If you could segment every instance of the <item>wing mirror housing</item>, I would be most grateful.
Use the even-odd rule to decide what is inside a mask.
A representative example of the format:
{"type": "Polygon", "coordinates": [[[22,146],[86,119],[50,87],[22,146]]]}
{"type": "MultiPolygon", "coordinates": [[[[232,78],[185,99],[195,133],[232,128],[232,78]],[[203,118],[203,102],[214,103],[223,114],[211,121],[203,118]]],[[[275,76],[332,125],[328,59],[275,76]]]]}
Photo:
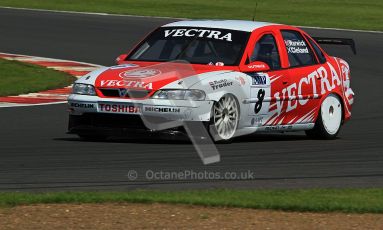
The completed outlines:
{"type": "Polygon", "coordinates": [[[249,64],[241,66],[240,67],[240,71],[243,72],[262,72],[270,70],[270,69],[269,65],[264,62],[258,61],[254,61],[249,64]]]}
{"type": "Polygon", "coordinates": [[[115,60],[116,64],[121,64],[124,60],[125,62],[125,58],[126,59],[128,55],[126,54],[122,54],[118,56],[115,60]]]}

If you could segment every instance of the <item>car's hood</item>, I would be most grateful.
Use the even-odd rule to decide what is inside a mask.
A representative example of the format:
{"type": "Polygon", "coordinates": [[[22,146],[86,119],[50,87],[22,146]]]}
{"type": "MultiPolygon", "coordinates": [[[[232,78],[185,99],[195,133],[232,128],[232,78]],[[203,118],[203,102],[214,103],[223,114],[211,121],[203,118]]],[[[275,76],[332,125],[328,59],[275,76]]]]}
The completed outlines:
{"type": "MultiPolygon", "coordinates": [[[[177,63],[169,62],[170,63],[154,64],[132,63],[109,67],[97,76],[95,83],[96,88],[122,88],[151,91],[159,89],[168,84],[176,81],[208,72],[221,71],[226,68],[217,68],[217,66],[201,65],[193,65],[181,63],[177,63]]],[[[189,80],[190,85],[196,83],[189,80]]],[[[196,77],[194,81],[200,81],[196,77]]]]}

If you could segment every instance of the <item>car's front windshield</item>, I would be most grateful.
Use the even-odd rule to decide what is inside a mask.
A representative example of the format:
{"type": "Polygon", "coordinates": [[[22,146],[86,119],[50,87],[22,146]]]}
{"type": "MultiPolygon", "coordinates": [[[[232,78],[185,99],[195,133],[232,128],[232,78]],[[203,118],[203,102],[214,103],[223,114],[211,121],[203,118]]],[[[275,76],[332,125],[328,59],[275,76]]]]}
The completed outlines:
{"type": "Polygon", "coordinates": [[[250,32],[222,29],[182,27],[161,27],[148,36],[129,56],[127,60],[142,61],[150,61],[163,62],[175,60],[184,60],[194,64],[215,64],[219,63],[221,65],[238,65],[244,49],[248,40],[250,32]]]}

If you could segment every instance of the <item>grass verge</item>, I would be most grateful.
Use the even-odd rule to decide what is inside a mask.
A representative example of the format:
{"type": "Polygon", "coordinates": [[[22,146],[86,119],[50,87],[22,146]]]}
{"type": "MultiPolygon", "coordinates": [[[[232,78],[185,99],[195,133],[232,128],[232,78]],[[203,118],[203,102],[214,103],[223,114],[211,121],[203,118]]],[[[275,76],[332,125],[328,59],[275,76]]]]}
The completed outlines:
{"type": "Polygon", "coordinates": [[[215,1],[195,0],[184,1],[174,0],[163,0],[159,1],[145,0],[57,0],[53,1],[41,0],[0,0],[0,5],[5,6],[31,8],[91,12],[98,12],[139,15],[196,18],[218,18],[241,19],[251,20],[252,18],[256,2],[258,2],[256,14],[256,20],[298,25],[328,27],[371,30],[383,30],[383,1],[379,0],[298,0],[271,0],[265,1],[243,0],[234,1],[230,0],[219,0],[215,1]]]}
{"type": "Polygon", "coordinates": [[[67,86],[71,84],[75,79],[75,78],[65,73],[30,64],[15,61],[11,61],[0,59],[0,96],[18,95],[21,94],[41,91],[44,90],[59,88],[67,86]]]}
{"type": "Polygon", "coordinates": [[[46,193],[0,193],[0,206],[12,206],[30,204],[53,203],[103,203],[108,202],[157,203],[173,203],[197,205],[227,207],[235,207],[261,209],[270,209],[288,211],[336,212],[357,213],[383,213],[383,189],[309,189],[305,190],[215,190],[193,191],[182,191],[172,192],[139,190],[127,192],[68,192],[46,193]]]}

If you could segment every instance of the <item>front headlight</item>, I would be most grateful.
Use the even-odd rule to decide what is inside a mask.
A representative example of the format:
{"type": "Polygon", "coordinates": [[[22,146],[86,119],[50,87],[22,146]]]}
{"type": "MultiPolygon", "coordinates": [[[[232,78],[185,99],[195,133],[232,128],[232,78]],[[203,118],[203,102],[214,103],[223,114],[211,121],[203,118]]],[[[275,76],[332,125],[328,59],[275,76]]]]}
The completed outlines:
{"type": "Polygon", "coordinates": [[[152,97],[152,98],[157,99],[180,100],[189,100],[198,101],[205,100],[206,95],[204,91],[196,89],[186,90],[175,89],[173,90],[159,90],[154,93],[152,97]]]}
{"type": "Polygon", "coordinates": [[[76,83],[73,85],[72,92],[73,94],[90,95],[95,96],[96,94],[94,86],[88,84],[76,83]]]}

